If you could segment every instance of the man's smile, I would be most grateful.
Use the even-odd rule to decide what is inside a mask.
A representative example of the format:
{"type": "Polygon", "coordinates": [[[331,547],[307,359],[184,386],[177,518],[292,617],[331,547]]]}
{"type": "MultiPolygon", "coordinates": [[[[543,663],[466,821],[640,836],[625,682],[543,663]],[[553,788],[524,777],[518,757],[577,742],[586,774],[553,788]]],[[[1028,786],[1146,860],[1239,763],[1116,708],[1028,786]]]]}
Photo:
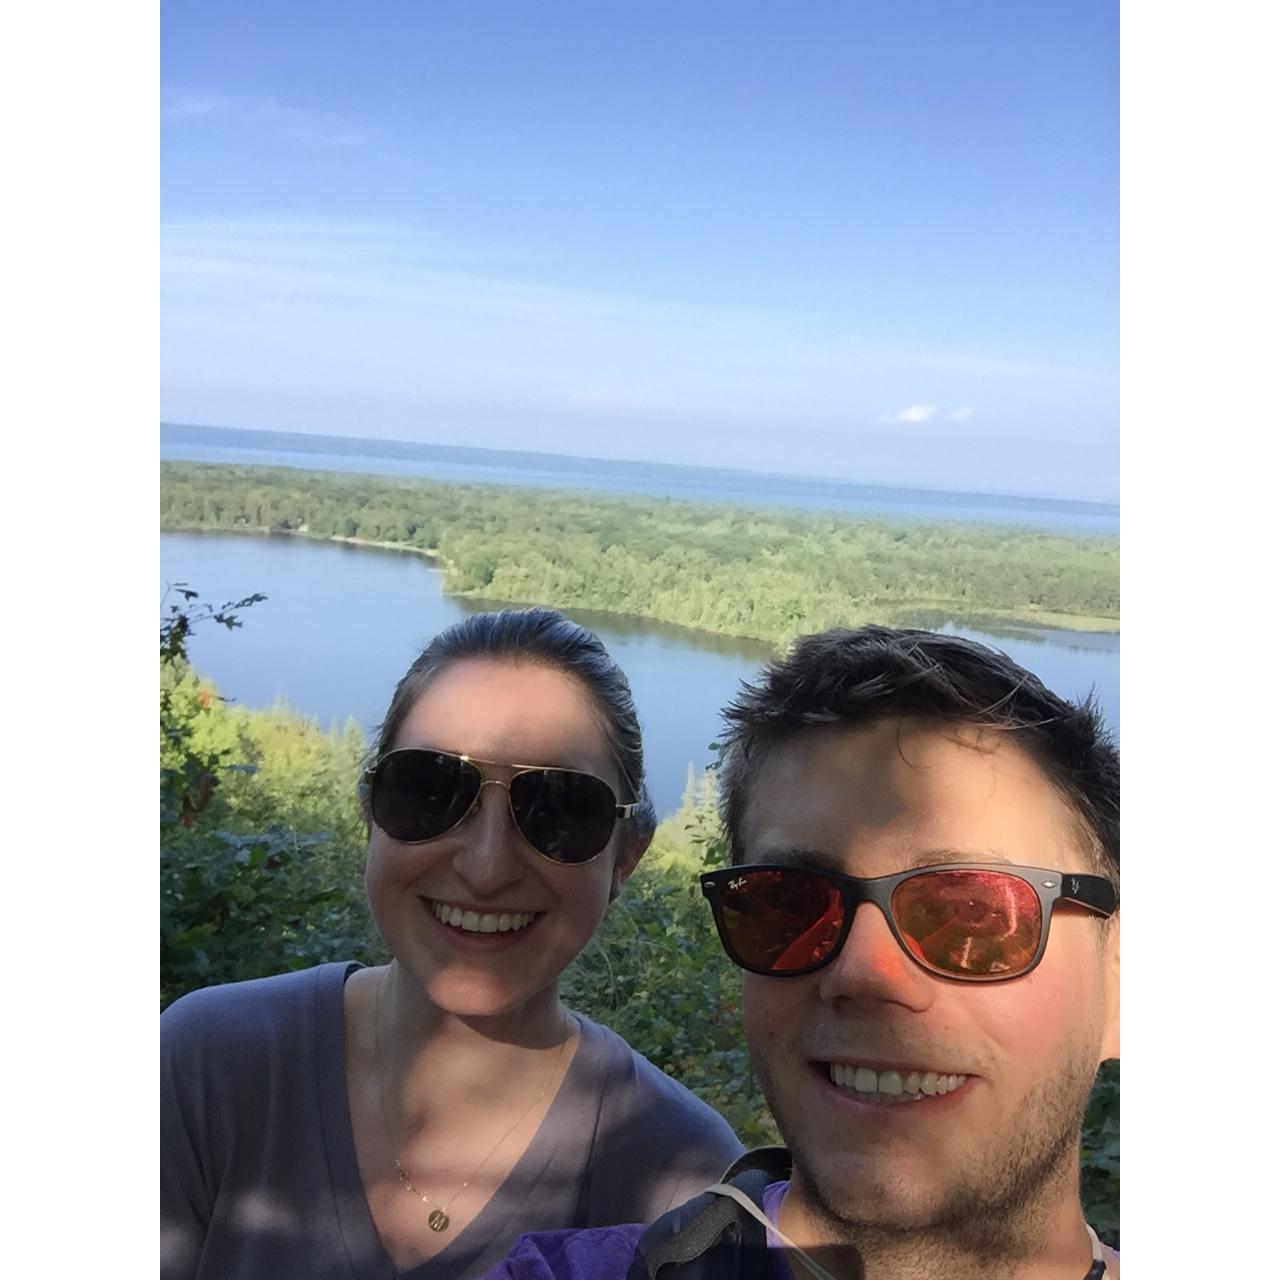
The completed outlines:
{"type": "Polygon", "coordinates": [[[939,1097],[953,1092],[962,1087],[971,1077],[965,1074],[928,1069],[910,1068],[878,1070],[873,1067],[844,1062],[815,1063],[819,1069],[825,1069],[828,1080],[838,1088],[852,1093],[860,1101],[892,1103],[917,1102],[929,1097],[939,1097]]]}

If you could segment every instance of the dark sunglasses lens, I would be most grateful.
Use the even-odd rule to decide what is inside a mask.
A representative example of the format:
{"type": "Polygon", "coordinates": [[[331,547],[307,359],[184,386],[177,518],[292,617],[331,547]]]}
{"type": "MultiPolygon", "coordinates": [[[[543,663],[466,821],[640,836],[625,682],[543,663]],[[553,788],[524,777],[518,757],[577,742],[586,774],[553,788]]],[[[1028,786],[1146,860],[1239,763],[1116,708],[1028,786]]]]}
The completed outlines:
{"type": "Polygon", "coordinates": [[[947,870],[929,872],[904,880],[892,894],[892,914],[910,950],[929,967],[949,975],[982,977],[1013,976],[1029,968],[1038,950],[1042,921],[1040,899],[1034,887],[1020,877],[999,871],[947,870]]]}
{"type": "Polygon", "coordinates": [[[603,780],[587,774],[561,769],[541,769],[517,774],[510,784],[512,812],[520,831],[533,847],[553,860],[566,863],[577,863],[589,860],[605,848],[615,827],[617,800],[611,788],[603,780]]]}
{"type": "Polygon", "coordinates": [[[377,766],[371,785],[370,804],[373,819],[380,828],[393,838],[405,842],[423,842],[443,834],[457,824],[468,812],[477,794],[481,779],[475,766],[455,755],[425,750],[404,750],[388,754],[377,766]]]}
{"type": "Polygon", "coordinates": [[[833,955],[845,923],[845,907],[838,887],[818,874],[796,869],[745,870],[729,878],[718,898],[718,920],[723,940],[731,958],[747,968],[779,974],[797,973],[823,963],[833,955]]]}

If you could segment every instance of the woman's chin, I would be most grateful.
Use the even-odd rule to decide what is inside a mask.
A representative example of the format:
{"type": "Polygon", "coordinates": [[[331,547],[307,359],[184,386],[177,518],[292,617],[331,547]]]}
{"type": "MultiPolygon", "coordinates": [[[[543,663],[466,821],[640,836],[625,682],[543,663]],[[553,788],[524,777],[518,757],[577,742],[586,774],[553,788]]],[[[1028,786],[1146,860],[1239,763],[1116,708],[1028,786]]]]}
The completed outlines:
{"type": "Polygon", "coordinates": [[[460,1018],[475,1019],[500,1019],[543,1010],[552,1011],[556,1007],[559,982],[553,981],[548,985],[532,986],[528,983],[515,984],[490,971],[455,964],[434,974],[425,986],[426,995],[441,1012],[460,1018]]]}

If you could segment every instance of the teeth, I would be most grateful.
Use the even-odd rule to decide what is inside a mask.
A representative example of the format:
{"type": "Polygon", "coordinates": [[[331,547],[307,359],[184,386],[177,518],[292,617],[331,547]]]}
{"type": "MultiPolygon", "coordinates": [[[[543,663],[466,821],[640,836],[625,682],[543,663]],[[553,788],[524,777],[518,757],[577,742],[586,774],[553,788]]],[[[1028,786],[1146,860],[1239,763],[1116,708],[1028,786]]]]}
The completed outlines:
{"type": "Polygon", "coordinates": [[[969,1078],[962,1074],[942,1074],[932,1071],[925,1072],[911,1071],[904,1074],[896,1069],[878,1072],[870,1068],[831,1062],[828,1067],[830,1079],[839,1087],[857,1092],[867,1100],[882,1102],[905,1102],[919,1101],[928,1096],[940,1096],[960,1087],[969,1078]]]}
{"type": "Polygon", "coordinates": [[[467,911],[438,902],[431,902],[431,909],[438,919],[450,926],[474,933],[490,933],[516,931],[529,925],[535,919],[535,913],[527,912],[507,913],[479,913],[475,911],[467,911]]]}

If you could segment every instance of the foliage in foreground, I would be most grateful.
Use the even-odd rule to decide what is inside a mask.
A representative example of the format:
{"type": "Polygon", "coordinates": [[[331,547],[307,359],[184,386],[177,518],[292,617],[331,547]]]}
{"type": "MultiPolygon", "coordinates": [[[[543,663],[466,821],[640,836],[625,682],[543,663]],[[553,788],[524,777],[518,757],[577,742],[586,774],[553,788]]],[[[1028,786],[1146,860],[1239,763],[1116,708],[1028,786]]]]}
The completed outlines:
{"type": "MultiPolygon", "coordinates": [[[[368,917],[362,893],[363,826],[355,786],[365,745],[355,725],[328,731],[282,707],[256,713],[229,706],[187,663],[185,645],[194,622],[239,626],[237,615],[258,597],[210,610],[194,604],[195,594],[182,587],[161,630],[161,1006],[198,987],[270,975],[341,958],[381,964],[387,958],[368,917]]],[[[738,975],[722,954],[695,876],[703,865],[722,865],[725,855],[716,819],[713,784],[691,780],[684,807],[660,827],[651,850],[591,942],[563,978],[568,1004],[618,1032],[634,1047],[722,1113],[749,1147],[778,1141],[741,1036],[738,975]]],[[[1084,1126],[1082,1193],[1088,1218],[1110,1243],[1118,1243],[1119,1173],[1119,1074],[1115,1063],[1101,1071],[1084,1126]]]]}
{"type": "Polygon", "coordinates": [[[741,1029],[739,976],[722,952],[696,877],[702,867],[723,864],[724,848],[716,817],[713,785],[706,779],[689,787],[682,810],[661,826],[651,849],[591,941],[566,974],[561,987],[569,1004],[612,1028],[659,1067],[683,1083],[723,1115],[747,1146],[776,1144],[781,1141],[753,1073],[741,1029]]]}
{"type": "Polygon", "coordinates": [[[351,831],[351,819],[334,810],[333,797],[349,793],[354,808],[354,763],[348,745],[320,734],[314,725],[290,716],[294,736],[308,741],[313,755],[328,752],[336,788],[311,815],[299,812],[297,794],[274,805],[259,778],[279,775],[280,753],[262,747],[274,743],[272,717],[230,709],[209,682],[201,680],[186,661],[186,642],[195,621],[238,626],[238,612],[262,599],[255,596],[214,609],[193,605],[197,594],[179,585],[180,603],[173,604],[161,628],[160,767],[160,958],[162,1007],[191,989],[297,969],[368,949],[367,916],[351,891],[351,847],[335,835],[335,828],[351,831]]]}

